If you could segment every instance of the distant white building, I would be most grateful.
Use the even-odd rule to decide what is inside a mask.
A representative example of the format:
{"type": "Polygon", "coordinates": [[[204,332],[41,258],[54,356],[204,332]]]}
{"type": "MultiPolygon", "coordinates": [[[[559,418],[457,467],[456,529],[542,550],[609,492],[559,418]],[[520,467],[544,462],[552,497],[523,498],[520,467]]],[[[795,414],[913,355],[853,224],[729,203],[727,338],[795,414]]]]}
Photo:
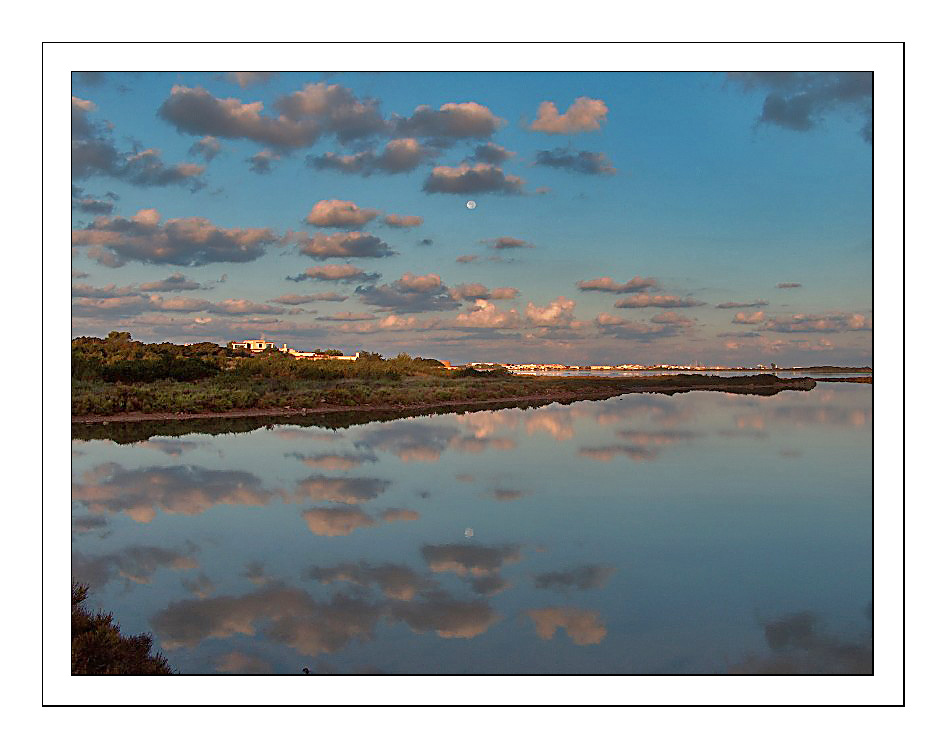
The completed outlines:
{"type": "Polygon", "coordinates": [[[290,354],[296,359],[323,360],[330,360],[353,361],[358,360],[358,355],[346,356],[348,355],[334,355],[312,352],[301,352],[289,347],[285,343],[279,351],[290,354]]]}
{"type": "Polygon", "coordinates": [[[265,338],[260,339],[237,341],[230,341],[227,348],[236,349],[245,349],[254,352],[264,351],[270,349],[276,349],[276,344],[265,340],[265,338]]]}

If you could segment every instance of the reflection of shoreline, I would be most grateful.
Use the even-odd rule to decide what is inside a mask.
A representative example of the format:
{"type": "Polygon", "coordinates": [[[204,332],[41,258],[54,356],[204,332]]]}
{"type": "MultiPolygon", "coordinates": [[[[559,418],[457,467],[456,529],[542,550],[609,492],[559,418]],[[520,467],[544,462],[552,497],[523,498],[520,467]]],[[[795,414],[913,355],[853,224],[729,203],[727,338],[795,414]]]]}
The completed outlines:
{"type": "Polygon", "coordinates": [[[444,407],[498,404],[570,403],[576,401],[604,399],[627,393],[681,393],[699,390],[755,395],[773,395],[785,390],[810,390],[817,384],[813,378],[796,378],[784,379],[769,375],[725,377],[700,375],[677,375],[668,377],[652,376],[637,378],[589,378],[590,391],[551,388],[538,393],[497,398],[437,401],[427,404],[395,404],[382,407],[375,405],[344,405],[328,404],[310,408],[285,407],[243,409],[214,412],[173,413],[161,412],[129,412],[111,415],[85,415],[72,417],[73,424],[99,424],[107,422],[132,422],[136,421],[205,419],[210,418],[314,415],[347,412],[407,412],[444,407]]]}
{"type": "Polygon", "coordinates": [[[815,378],[813,379],[819,382],[837,382],[860,383],[872,384],[873,380],[871,375],[869,376],[845,377],[832,377],[815,378]]]}

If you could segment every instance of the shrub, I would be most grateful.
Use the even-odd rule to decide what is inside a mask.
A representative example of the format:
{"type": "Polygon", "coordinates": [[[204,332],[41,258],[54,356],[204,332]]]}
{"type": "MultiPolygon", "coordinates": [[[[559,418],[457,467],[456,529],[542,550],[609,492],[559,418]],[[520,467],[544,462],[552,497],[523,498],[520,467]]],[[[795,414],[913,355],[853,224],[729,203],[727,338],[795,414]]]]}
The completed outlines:
{"type": "Polygon", "coordinates": [[[145,633],[134,636],[123,636],[117,624],[113,623],[111,613],[92,614],[83,604],[88,595],[88,587],[74,582],[72,586],[72,622],[71,671],[73,675],[164,675],[173,673],[166,659],[160,652],[151,656],[152,636],[145,633]]]}

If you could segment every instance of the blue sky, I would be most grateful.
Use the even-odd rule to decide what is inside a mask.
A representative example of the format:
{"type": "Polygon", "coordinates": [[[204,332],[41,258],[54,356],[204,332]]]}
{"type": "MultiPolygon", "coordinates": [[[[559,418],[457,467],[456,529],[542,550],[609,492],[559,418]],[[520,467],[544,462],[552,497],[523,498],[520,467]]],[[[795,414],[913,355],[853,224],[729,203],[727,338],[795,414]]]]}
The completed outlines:
{"type": "Polygon", "coordinates": [[[265,336],[300,349],[327,347],[432,356],[453,361],[660,362],[863,364],[871,362],[872,175],[871,75],[850,73],[795,74],[643,73],[352,73],[348,74],[106,73],[73,75],[73,334],[94,336],[127,329],[139,340],[188,342],[265,336]],[[385,223],[392,214],[416,219],[406,228],[385,223]]]}

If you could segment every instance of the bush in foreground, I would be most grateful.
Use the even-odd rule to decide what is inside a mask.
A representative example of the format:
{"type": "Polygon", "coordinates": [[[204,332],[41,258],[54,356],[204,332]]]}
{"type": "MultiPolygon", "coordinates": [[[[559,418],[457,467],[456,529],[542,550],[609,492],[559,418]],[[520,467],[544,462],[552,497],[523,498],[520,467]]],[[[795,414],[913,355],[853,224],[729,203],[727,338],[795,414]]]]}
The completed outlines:
{"type": "Polygon", "coordinates": [[[113,623],[111,614],[102,613],[92,614],[83,603],[87,597],[88,587],[73,582],[72,589],[72,658],[72,675],[167,675],[173,673],[165,657],[158,653],[151,655],[152,637],[145,633],[134,636],[123,636],[117,624],[113,623]]]}

